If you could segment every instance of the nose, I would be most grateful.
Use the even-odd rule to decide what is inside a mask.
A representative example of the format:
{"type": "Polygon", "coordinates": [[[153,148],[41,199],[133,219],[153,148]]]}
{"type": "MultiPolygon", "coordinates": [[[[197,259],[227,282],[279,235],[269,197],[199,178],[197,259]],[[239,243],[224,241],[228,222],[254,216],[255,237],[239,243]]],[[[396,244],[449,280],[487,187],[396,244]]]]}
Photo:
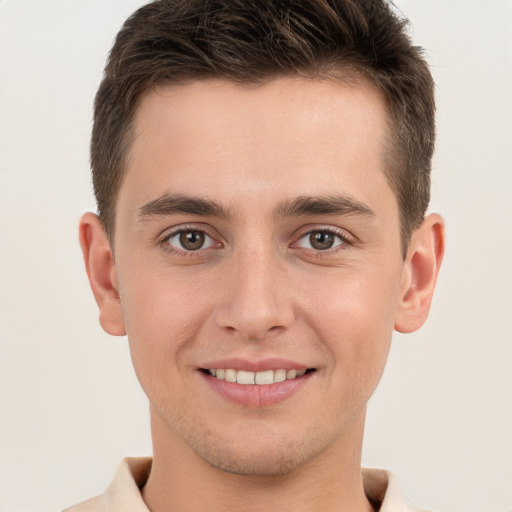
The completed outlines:
{"type": "Polygon", "coordinates": [[[287,329],[293,322],[295,317],[291,289],[293,284],[287,275],[283,262],[279,261],[279,257],[270,251],[249,249],[242,255],[238,255],[227,270],[223,287],[226,291],[216,310],[216,321],[219,326],[232,334],[237,334],[247,340],[262,340],[271,333],[278,333],[287,329]]]}

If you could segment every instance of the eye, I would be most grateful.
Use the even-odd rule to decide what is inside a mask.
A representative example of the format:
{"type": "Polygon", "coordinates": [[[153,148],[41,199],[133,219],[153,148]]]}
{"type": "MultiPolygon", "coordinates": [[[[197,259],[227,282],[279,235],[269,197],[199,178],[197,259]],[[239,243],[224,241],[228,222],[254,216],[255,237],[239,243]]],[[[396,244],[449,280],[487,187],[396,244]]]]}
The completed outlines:
{"type": "Polygon", "coordinates": [[[346,240],[340,235],[334,232],[327,230],[314,230],[302,236],[297,243],[298,247],[309,249],[313,249],[319,251],[323,251],[337,247],[346,242],[346,240]]]}
{"type": "Polygon", "coordinates": [[[215,241],[204,232],[199,230],[185,229],[171,234],[166,238],[165,242],[174,248],[179,250],[194,251],[211,247],[215,245],[215,241]]]}

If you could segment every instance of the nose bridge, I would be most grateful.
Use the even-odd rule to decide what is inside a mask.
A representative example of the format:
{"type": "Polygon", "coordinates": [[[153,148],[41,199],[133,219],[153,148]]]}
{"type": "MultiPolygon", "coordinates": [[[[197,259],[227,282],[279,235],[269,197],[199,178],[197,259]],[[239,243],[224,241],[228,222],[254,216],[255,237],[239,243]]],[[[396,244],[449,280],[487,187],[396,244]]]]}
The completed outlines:
{"type": "Polygon", "coordinates": [[[288,293],[282,260],[270,244],[256,244],[252,243],[240,248],[235,254],[228,271],[229,290],[220,306],[217,317],[218,324],[224,328],[237,333],[248,339],[259,339],[263,337],[271,330],[286,329],[294,319],[293,306],[288,293]]]}

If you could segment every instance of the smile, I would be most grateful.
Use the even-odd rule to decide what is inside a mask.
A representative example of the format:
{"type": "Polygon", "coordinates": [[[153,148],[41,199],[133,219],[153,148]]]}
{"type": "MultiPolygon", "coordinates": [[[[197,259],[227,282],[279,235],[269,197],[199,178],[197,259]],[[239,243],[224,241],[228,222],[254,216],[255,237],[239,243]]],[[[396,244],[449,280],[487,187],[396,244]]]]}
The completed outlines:
{"type": "Polygon", "coordinates": [[[308,371],[312,371],[313,370],[299,369],[301,370],[291,369],[279,369],[256,372],[231,369],[208,369],[204,371],[217,379],[244,385],[270,385],[276,383],[283,382],[287,380],[292,380],[302,376],[308,371]]]}
{"type": "Polygon", "coordinates": [[[212,390],[225,399],[236,404],[251,408],[272,406],[289,399],[294,395],[315,381],[316,368],[306,368],[299,364],[294,364],[288,360],[279,360],[251,361],[236,359],[212,362],[199,369],[205,382],[212,390]]]}

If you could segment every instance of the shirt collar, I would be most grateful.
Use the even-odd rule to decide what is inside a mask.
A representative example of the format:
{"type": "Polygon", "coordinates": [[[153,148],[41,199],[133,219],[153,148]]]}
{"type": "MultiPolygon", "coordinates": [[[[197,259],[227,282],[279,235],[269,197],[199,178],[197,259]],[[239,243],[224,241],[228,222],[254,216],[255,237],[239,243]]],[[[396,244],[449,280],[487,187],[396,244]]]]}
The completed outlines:
{"type": "MultiPolygon", "coordinates": [[[[141,490],[148,478],[151,469],[152,457],[142,458],[125,458],[119,466],[113,480],[103,496],[107,512],[150,512],[142,499],[141,490]]],[[[362,474],[365,494],[375,508],[380,512],[421,512],[421,510],[408,505],[402,494],[396,478],[391,472],[380,469],[368,469],[364,468],[362,474]]]]}

